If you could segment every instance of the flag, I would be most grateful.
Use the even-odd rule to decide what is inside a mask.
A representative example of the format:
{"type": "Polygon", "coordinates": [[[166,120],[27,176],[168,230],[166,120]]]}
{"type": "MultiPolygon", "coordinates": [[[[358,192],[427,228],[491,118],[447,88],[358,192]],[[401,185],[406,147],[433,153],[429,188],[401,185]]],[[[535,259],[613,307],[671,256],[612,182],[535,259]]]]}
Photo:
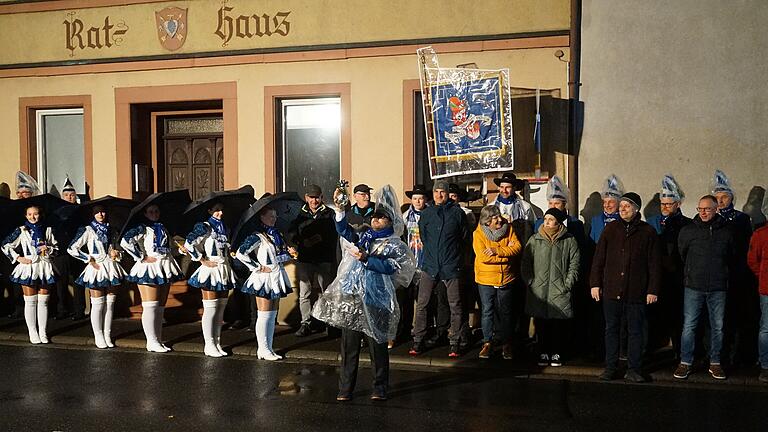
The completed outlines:
{"type": "Polygon", "coordinates": [[[534,143],[535,149],[537,153],[541,153],[541,127],[540,104],[540,91],[537,87],[536,96],[536,114],[535,118],[534,143]]]}

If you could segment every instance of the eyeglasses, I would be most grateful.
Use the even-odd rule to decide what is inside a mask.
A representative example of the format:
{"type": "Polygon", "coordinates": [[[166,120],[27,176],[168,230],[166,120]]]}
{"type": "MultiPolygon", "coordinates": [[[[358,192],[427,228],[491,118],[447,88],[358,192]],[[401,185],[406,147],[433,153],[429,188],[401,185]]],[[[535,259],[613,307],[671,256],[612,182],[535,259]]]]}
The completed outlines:
{"type": "Polygon", "coordinates": [[[717,209],[711,207],[705,208],[698,207],[696,208],[697,212],[702,213],[704,212],[709,213],[713,212],[717,209]]]}

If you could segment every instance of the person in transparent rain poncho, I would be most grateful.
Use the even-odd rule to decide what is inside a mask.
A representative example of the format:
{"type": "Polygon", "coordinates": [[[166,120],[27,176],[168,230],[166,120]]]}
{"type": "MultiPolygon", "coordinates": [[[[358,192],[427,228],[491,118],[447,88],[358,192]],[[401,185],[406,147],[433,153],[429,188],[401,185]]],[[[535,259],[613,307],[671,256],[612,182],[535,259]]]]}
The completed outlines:
{"type": "Polygon", "coordinates": [[[405,226],[399,212],[399,204],[391,186],[387,185],[380,190],[376,197],[376,207],[372,217],[371,228],[361,233],[356,233],[349,224],[343,209],[335,209],[336,230],[341,237],[343,256],[335,279],[319,299],[313,309],[312,316],[328,324],[342,329],[341,348],[342,359],[340,372],[338,402],[351,400],[356,381],[362,337],[367,339],[374,371],[374,385],[371,400],[386,400],[389,376],[389,358],[387,341],[395,337],[399,319],[399,308],[395,294],[395,286],[407,286],[416,271],[416,261],[414,255],[400,237],[405,226]]]}

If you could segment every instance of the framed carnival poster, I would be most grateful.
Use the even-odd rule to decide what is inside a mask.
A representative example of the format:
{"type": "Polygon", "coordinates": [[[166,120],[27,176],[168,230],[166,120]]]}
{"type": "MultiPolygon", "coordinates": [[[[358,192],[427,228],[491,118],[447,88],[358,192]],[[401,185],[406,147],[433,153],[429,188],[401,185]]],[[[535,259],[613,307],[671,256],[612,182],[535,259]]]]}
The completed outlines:
{"type": "Polygon", "coordinates": [[[501,102],[501,78],[498,73],[490,72],[479,78],[460,83],[452,82],[438,83],[429,87],[432,104],[432,124],[435,140],[434,159],[440,162],[451,160],[503,155],[506,151],[503,137],[504,121],[504,108],[501,102]]]}
{"type": "Polygon", "coordinates": [[[457,68],[439,68],[433,52],[420,57],[424,114],[431,178],[435,178],[490,171],[496,172],[513,169],[513,155],[510,95],[508,69],[492,70],[457,68]]]}

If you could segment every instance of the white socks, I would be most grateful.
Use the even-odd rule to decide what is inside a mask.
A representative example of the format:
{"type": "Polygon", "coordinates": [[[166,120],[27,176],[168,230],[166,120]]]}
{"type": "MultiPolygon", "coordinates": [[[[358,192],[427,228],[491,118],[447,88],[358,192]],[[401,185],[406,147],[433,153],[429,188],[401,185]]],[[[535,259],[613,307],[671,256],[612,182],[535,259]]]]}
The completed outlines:
{"type": "Polygon", "coordinates": [[[94,337],[95,344],[99,349],[109,348],[104,337],[104,331],[103,327],[105,310],[105,296],[99,297],[91,297],[91,309],[90,316],[94,337]]]}
{"type": "Polygon", "coordinates": [[[274,332],[274,326],[276,311],[258,311],[256,325],[255,329],[256,333],[258,347],[257,354],[258,359],[270,360],[271,361],[278,360],[282,358],[274,353],[271,345],[274,332]]]}
{"type": "Polygon", "coordinates": [[[116,295],[108,294],[106,297],[106,312],[104,318],[104,339],[107,346],[111,348],[115,346],[112,341],[111,336],[111,330],[113,318],[116,299],[116,295]]]}
{"type": "Polygon", "coordinates": [[[41,343],[47,344],[49,341],[47,335],[48,305],[49,295],[47,294],[38,294],[37,311],[38,332],[41,343]]]}
{"type": "Polygon", "coordinates": [[[155,333],[158,341],[163,348],[166,352],[170,352],[172,349],[164,345],[162,341],[162,335],[164,315],[165,306],[158,306],[156,310],[154,323],[155,333]]]}
{"type": "Polygon", "coordinates": [[[24,295],[24,301],[25,305],[24,312],[25,319],[28,330],[30,342],[33,344],[38,344],[42,342],[38,332],[37,317],[38,296],[34,295],[30,296],[24,295]]]}
{"type": "Polygon", "coordinates": [[[162,345],[158,333],[158,327],[162,328],[162,312],[165,308],[159,306],[159,301],[147,301],[142,303],[142,307],[143,309],[141,318],[146,340],[146,349],[150,352],[158,352],[163,353],[171,350],[162,345]]]}
{"type": "Polygon", "coordinates": [[[216,346],[216,343],[214,339],[214,333],[216,310],[218,299],[206,300],[202,300],[203,306],[202,327],[202,331],[205,344],[204,352],[206,356],[213,357],[223,357],[216,346]]]}
{"type": "Polygon", "coordinates": [[[224,350],[221,345],[221,332],[223,324],[223,318],[226,306],[228,302],[228,297],[216,299],[216,312],[214,321],[213,334],[214,339],[216,347],[219,352],[223,357],[228,355],[224,350]]]}

